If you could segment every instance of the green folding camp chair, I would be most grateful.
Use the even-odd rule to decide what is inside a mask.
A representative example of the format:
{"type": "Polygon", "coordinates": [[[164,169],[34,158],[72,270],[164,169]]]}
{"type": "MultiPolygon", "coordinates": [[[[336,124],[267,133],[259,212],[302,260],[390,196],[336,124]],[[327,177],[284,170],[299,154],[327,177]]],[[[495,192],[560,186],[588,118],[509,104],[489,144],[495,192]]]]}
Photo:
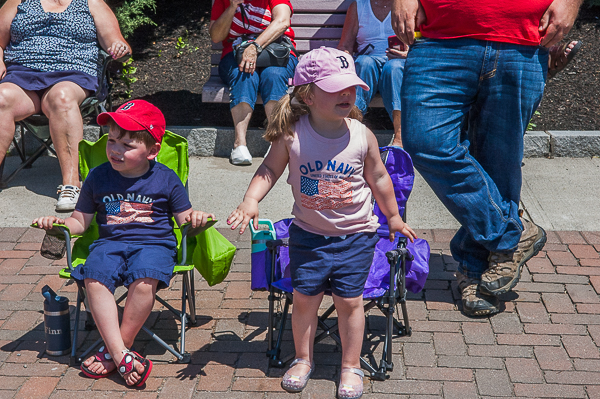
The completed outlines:
{"type": "MultiPolygon", "coordinates": [[[[176,315],[181,323],[179,350],[169,345],[145,326],[141,328],[146,332],[159,344],[174,355],[179,363],[190,363],[190,354],[185,351],[185,335],[187,323],[196,324],[196,316],[194,280],[194,266],[190,264],[196,240],[190,239],[217,221],[213,221],[206,226],[201,228],[192,229],[189,223],[184,224],[181,229],[174,223],[178,246],[178,261],[173,272],[183,275],[183,283],[181,301],[181,310],[176,309],[157,295],[155,299],[176,315]]],[[[164,136],[160,151],[157,157],[157,161],[169,167],[175,171],[187,188],[187,183],[189,167],[187,139],[167,131],[164,136]]],[[[78,237],[71,252],[71,238],[68,228],[63,225],[57,225],[54,231],[59,230],[64,237],[66,246],[67,267],[60,271],[60,277],[70,279],[74,268],[84,263],[89,253],[89,246],[99,237],[98,228],[94,218],[93,222],[83,235],[78,237]]],[[[107,135],[103,135],[97,142],[82,141],[79,146],[80,172],[82,180],[86,178],[92,168],[108,161],[106,154],[107,135]]],[[[71,353],[71,364],[78,364],[102,342],[98,340],[80,356],[76,356],[77,338],[82,304],[85,300],[85,287],[79,286],[78,290],[74,332],[71,353]]],[[[116,300],[118,306],[126,297],[127,292],[116,300]]],[[[87,320],[92,320],[90,314],[87,320]]]]}

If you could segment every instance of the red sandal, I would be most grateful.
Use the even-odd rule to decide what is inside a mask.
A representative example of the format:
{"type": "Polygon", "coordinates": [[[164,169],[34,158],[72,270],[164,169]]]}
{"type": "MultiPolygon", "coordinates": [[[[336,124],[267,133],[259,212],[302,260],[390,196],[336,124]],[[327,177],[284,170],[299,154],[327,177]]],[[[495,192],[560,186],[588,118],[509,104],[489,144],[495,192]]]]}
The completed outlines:
{"type": "MultiPolygon", "coordinates": [[[[114,364],[113,359],[108,350],[103,343],[99,349],[94,356],[94,360],[93,364],[97,362],[110,362],[114,364]]],[[[116,368],[106,373],[97,373],[92,371],[82,363],[80,368],[84,375],[90,378],[97,379],[104,378],[110,376],[118,370],[116,368]]]]}
{"type": "Polygon", "coordinates": [[[134,384],[131,386],[139,386],[143,385],[148,378],[152,369],[153,363],[148,359],[144,358],[136,352],[125,349],[122,352],[124,355],[117,369],[122,377],[134,371],[134,359],[141,363],[144,368],[144,372],[140,376],[141,378],[134,384]]]}

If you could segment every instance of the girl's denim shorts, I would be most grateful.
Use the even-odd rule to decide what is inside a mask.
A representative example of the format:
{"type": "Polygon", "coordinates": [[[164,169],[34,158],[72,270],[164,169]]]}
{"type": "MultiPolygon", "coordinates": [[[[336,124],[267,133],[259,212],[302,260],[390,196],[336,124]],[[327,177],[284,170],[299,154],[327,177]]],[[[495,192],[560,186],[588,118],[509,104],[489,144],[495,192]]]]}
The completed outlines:
{"type": "Polygon", "coordinates": [[[292,223],[289,232],[290,236],[289,241],[290,268],[293,288],[302,294],[310,296],[314,296],[326,291],[330,291],[338,297],[353,298],[362,295],[373,259],[375,247],[379,239],[376,232],[350,234],[345,237],[328,237],[308,232],[292,223]]]}

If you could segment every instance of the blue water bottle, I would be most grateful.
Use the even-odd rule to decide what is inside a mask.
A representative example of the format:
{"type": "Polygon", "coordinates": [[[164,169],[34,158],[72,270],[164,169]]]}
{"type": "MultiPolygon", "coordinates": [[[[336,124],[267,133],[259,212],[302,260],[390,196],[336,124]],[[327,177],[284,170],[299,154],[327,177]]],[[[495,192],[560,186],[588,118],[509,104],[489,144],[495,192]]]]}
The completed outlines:
{"type": "Polygon", "coordinates": [[[61,356],[69,353],[71,348],[71,339],[70,320],[69,303],[68,298],[59,296],[46,284],[42,289],[42,294],[45,298],[44,303],[44,324],[46,343],[46,354],[53,356],[61,356]]]}

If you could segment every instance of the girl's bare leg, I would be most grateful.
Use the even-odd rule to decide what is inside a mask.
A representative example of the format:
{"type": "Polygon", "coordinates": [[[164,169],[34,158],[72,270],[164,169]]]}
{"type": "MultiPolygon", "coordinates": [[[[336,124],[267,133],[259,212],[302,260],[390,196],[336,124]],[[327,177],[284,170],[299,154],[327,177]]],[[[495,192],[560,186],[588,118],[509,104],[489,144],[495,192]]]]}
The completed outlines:
{"type": "MultiPolygon", "coordinates": [[[[317,327],[318,309],[323,297],[323,293],[313,296],[308,296],[300,293],[294,290],[293,295],[294,300],[293,304],[292,321],[292,328],[296,353],[296,358],[301,358],[313,363],[313,351],[314,339],[317,327]]],[[[299,363],[290,369],[290,373],[294,375],[301,376],[306,375],[310,370],[309,366],[299,363]]]]}
{"type": "MultiPolygon", "coordinates": [[[[338,297],[334,293],[333,298],[338,315],[339,332],[342,344],[342,368],[360,368],[360,357],[364,335],[365,318],[363,306],[363,296],[351,298],[338,297]]],[[[361,377],[353,373],[343,373],[341,383],[351,385],[356,385],[361,383],[361,377]]]]}

